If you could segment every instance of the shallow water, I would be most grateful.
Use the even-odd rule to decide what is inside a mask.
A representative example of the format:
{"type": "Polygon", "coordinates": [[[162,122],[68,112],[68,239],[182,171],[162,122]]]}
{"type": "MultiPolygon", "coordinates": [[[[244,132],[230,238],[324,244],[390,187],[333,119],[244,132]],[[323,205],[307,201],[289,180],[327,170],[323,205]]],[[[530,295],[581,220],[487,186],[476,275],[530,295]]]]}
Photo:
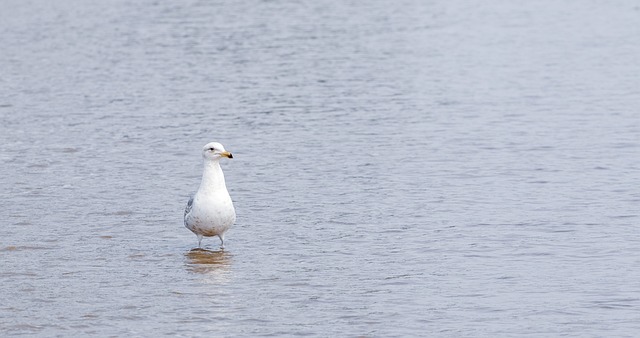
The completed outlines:
{"type": "Polygon", "coordinates": [[[633,1],[534,2],[397,1],[392,3],[343,1],[163,2],[8,0],[0,13],[0,194],[2,199],[0,241],[0,333],[48,336],[345,336],[349,337],[464,336],[636,336],[640,330],[640,241],[638,234],[640,192],[640,62],[639,7],[633,1]],[[216,238],[204,239],[205,250],[194,250],[197,238],[182,226],[182,210],[189,194],[197,188],[201,174],[200,147],[210,140],[222,141],[235,158],[222,164],[238,215],[237,223],[227,235],[223,252],[216,238]]]}

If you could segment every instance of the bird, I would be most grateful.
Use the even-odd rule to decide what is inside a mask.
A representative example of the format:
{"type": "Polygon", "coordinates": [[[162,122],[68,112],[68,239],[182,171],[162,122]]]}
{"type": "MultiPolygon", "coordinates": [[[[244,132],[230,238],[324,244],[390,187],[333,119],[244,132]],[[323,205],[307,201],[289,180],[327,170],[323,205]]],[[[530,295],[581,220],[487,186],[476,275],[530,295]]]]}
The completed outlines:
{"type": "Polygon", "coordinates": [[[204,165],[202,179],[199,188],[188,200],[184,213],[184,223],[185,227],[194,233],[198,239],[198,248],[201,248],[202,237],[218,236],[221,241],[221,249],[224,249],[224,236],[226,231],[235,223],[236,215],[232,200],[227,190],[224,175],[219,161],[223,158],[233,159],[232,153],[226,151],[223,145],[217,142],[210,142],[205,145],[202,150],[203,163],[204,165]]]}

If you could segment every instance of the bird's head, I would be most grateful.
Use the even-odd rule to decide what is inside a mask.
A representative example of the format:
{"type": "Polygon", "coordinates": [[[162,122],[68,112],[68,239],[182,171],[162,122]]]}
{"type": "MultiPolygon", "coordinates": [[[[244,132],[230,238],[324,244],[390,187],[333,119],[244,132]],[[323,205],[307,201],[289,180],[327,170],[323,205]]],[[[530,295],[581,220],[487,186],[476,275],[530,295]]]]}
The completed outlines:
{"type": "Polygon", "coordinates": [[[224,157],[229,158],[233,158],[233,156],[230,152],[226,151],[223,145],[217,142],[210,142],[204,146],[202,152],[203,158],[211,160],[218,160],[224,157]]]}

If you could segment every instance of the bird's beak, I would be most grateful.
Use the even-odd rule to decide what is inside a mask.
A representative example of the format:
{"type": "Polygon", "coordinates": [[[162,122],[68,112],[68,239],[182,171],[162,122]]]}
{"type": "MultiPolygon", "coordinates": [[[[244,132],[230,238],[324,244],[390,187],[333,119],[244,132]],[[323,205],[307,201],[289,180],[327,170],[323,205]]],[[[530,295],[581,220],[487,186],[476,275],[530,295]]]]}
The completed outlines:
{"type": "Polygon", "coordinates": [[[224,157],[231,158],[229,159],[233,158],[233,157],[232,153],[228,152],[229,151],[225,151],[220,154],[224,157]]]}

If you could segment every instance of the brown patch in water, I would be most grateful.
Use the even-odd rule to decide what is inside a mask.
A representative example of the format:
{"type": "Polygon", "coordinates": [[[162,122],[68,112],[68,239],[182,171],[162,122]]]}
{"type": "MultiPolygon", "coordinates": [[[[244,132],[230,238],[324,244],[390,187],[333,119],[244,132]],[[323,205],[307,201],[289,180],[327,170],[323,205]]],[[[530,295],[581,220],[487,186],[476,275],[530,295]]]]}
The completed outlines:
{"type": "Polygon", "coordinates": [[[187,261],[187,267],[189,271],[200,273],[206,273],[222,269],[222,270],[226,269],[230,266],[232,257],[231,254],[223,250],[213,251],[197,248],[199,249],[194,249],[184,254],[187,261]]]}

